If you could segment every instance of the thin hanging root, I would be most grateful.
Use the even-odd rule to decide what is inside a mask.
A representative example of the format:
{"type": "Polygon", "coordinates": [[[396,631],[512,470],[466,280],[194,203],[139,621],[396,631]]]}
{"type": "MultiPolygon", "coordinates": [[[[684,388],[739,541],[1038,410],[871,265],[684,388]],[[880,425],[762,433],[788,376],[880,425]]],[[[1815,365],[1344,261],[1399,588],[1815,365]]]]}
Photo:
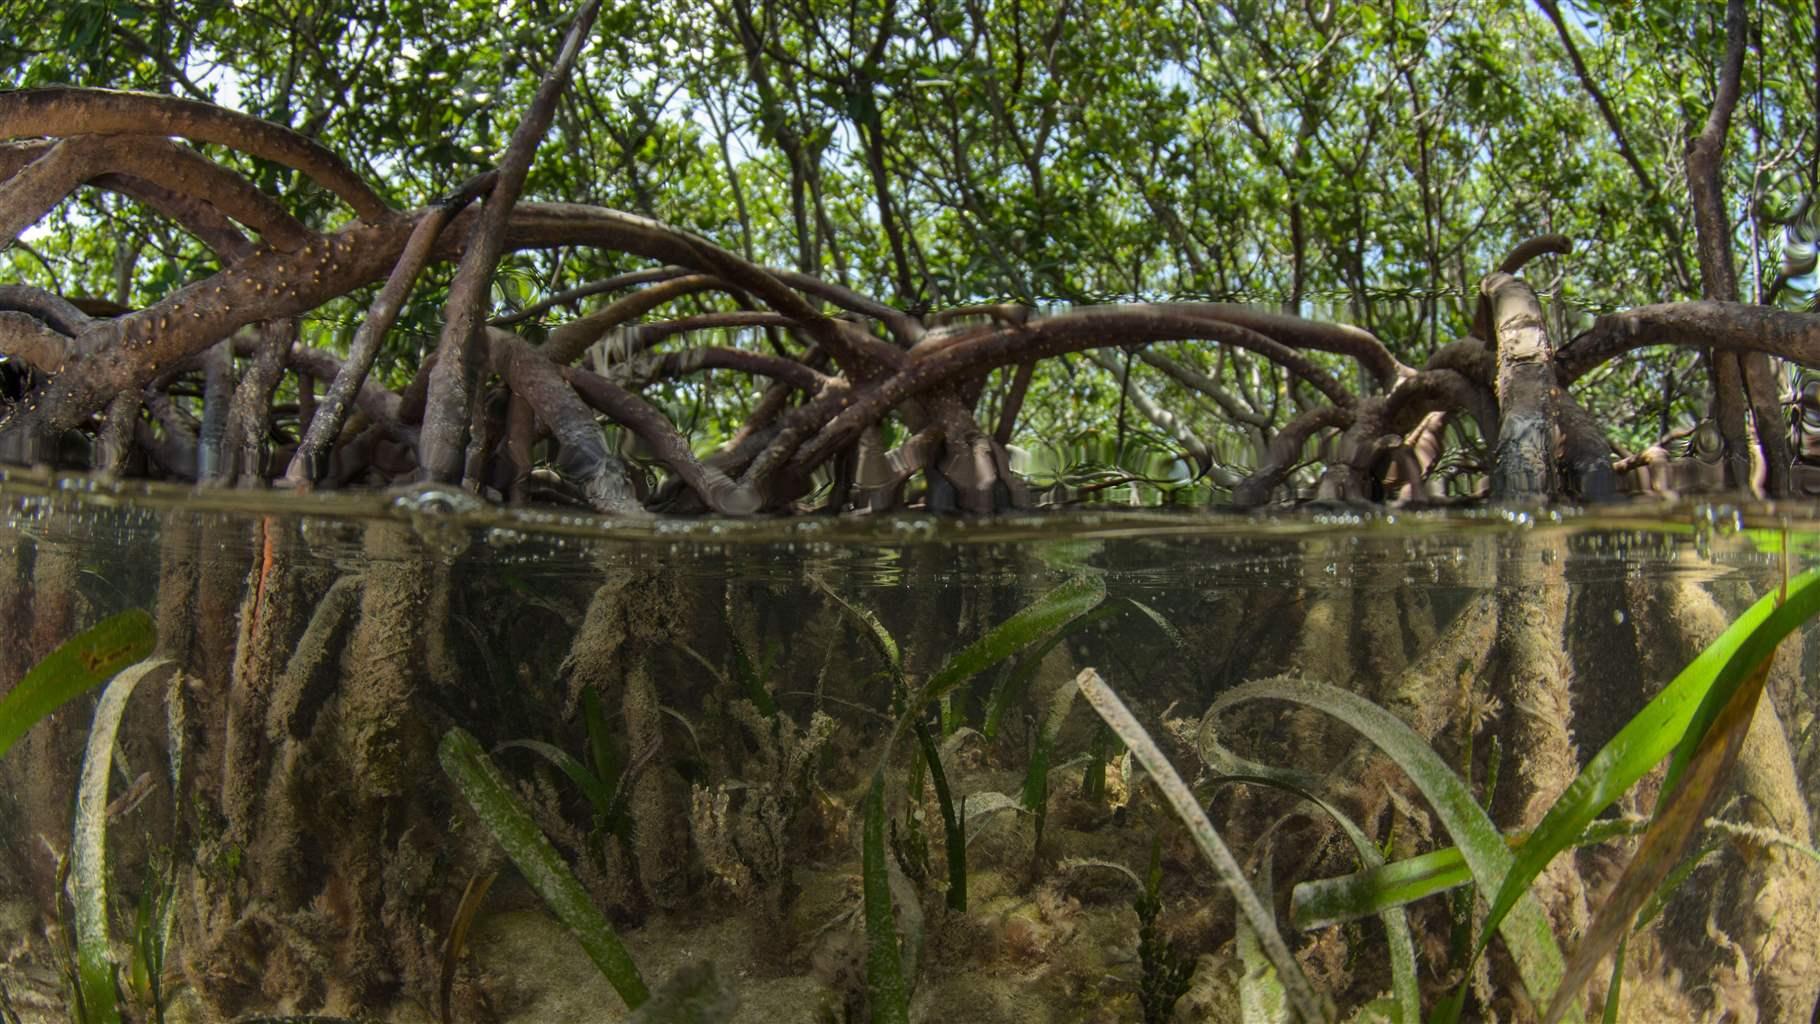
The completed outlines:
{"type": "MultiPolygon", "coordinates": [[[[1807,1024],[1820,987],[1820,866],[1807,857],[1782,849],[1747,849],[1746,869],[1728,882],[1725,892],[1711,895],[1723,933],[1749,957],[1760,1019],[1781,1024],[1807,1024]]],[[[1647,677],[1667,681],[1724,631],[1730,618],[1709,593],[1695,583],[1676,582],[1661,586],[1632,585],[1641,657],[1647,677]]],[[[1733,789],[1747,797],[1740,806],[1752,823],[1799,837],[1812,836],[1812,824],[1782,723],[1772,700],[1761,699],[1734,768],[1733,789]]],[[[1772,664],[1770,693],[1787,692],[1800,681],[1799,649],[1785,642],[1772,664]]]]}
{"type": "Polygon", "coordinates": [[[556,105],[599,11],[599,0],[586,0],[573,18],[557,55],[520,120],[499,163],[498,177],[471,232],[444,305],[444,326],[436,351],[438,361],[430,379],[420,439],[420,461],[430,480],[458,483],[464,466],[465,432],[470,421],[474,379],[486,357],[483,310],[499,258],[505,249],[508,221],[523,189],[532,159],[554,115],[556,105]]]}
{"type": "Polygon", "coordinates": [[[469,181],[431,209],[415,227],[379,294],[375,297],[349,346],[348,356],[335,375],[315,416],[306,417],[307,429],[287,469],[286,480],[294,486],[314,485],[326,476],[328,448],[338,434],[367,377],[385,334],[396,320],[445,225],[473,199],[481,187],[490,187],[492,176],[485,174],[469,181]]]}
{"type": "Polygon", "coordinates": [[[315,706],[320,706],[320,699],[310,700],[310,690],[324,670],[341,651],[342,633],[360,604],[365,580],[363,575],[347,575],[336,580],[317,602],[310,620],[287,661],[281,682],[271,696],[265,723],[267,742],[276,743],[306,737],[313,727],[315,706]]]}
{"type": "Polygon", "coordinates": [[[272,398],[283,375],[290,352],[297,340],[297,322],[294,318],[263,322],[259,327],[259,342],[252,362],[236,387],[230,402],[222,440],[223,477],[228,481],[256,484],[266,479],[265,453],[269,434],[272,398]]]}

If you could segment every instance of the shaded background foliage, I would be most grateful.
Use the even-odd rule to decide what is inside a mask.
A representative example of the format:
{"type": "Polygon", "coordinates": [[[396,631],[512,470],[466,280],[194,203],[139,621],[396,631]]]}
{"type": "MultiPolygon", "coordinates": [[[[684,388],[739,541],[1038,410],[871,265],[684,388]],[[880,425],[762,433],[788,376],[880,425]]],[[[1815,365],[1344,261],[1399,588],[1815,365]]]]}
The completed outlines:
{"type": "MultiPolygon", "coordinates": [[[[532,169],[525,197],[617,206],[697,231],[759,262],[809,271],[914,311],[1002,299],[1050,309],[1106,300],[1201,297],[1248,302],[1367,327],[1412,365],[1467,328],[1481,276],[1515,240],[1554,231],[1576,239],[1575,253],[1530,271],[1563,340],[1599,311],[1700,296],[1682,156],[1710,106],[1724,33],[1720,5],[1685,3],[1316,3],[918,0],[729,0],[618,6],[604,11],[532,169]]],[[[493,163],[558,47],[569,9],[548,3],[12,0],[0,21],[0,85],[102,84],[212,100],[297,129],[343,155],[397,205],[418,205],[493,163]]],[[[1743,99],[1726,154],[1725,183],[1745,300],[1811,307],[1820,58],[1819,5],[1755,4],[1743,99]]],[[[4,255],[13,279],[139,307],[214,268],[207,250],[127,200],[87,191],[4,255]]],[[[1244,440],[1211,400],[1134,357],[1044,362],[1017,436],[1069,440],[1116,421],[1115,446],[1170,447],[1129,409],[1121,376],[1240,461],[1244,440]]],[[[1626,448],[1639,448],[1703,415],[1705,383],[1692,352],[1666,350],[1606,365],[1576,388],[1626,448]]],[[[1239,406],[1278,426],[1311,399],[1268,364],[1185,343],[1157,350],[1222,384],[1239,406]]],[[[506,256],[495,285],[494,312],[508,312],[574,283],[634,267],[617,254],[563,249],[506,256]]],[[[703,452],[737,429],[755,394],[708,379],[650,390],[703,452]]],[[[451,267],[426,276],[380,358],[382,375],[399,385],[431,345],[451,267]]],[[[294,173],[219,151],[314,228],[332,226],[333,198],[294,173]]],[[[369,292],[320,308],[303,327],[306,342],[344,347],[369,292]]],[[[998,371],[981,412],[989,414],[1010,369],[998,371]]]]}

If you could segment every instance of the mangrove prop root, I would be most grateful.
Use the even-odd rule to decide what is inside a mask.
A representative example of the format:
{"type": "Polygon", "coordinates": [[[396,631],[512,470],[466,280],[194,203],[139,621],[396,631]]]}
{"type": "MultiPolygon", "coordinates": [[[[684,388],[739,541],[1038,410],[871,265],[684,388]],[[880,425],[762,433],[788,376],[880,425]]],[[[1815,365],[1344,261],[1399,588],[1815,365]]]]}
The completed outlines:
{"type": "MultiPolygon", "coordinates": [[[[1820,988],[1820,866],[1804,855],[1779,847],[1743,849],[1746,870],[1728,878],[1726,894],[1704,893],[1715,909],[1712,924],[1745,959],[1762,1021],[1807,1023],[1820,988]]],[[[1747,799],[1719,805],[1722,815],[1765,827],[1811,843],[1811,821],[1781,719],[1771,699],[1760,700],[1734,769],[1732,789],[1747,799]]],[[[1639,605],[1639,647],[1647,676],[1667,680],[1726,629],[1729,617],[1710,593],[1695,583],[1678,581],[1667,585],[1654,600],[1639,605]]],[[[1779,651],[1771,669],[1771,693],[1790,689],[1777,678],[1799,672],[1799,652],[1792,648],[1779,651]]]]}
{"type": "Polygon", "coordinates": [[[633,846],[640,882],[648,899],[657,907],[668,910],[680,908],[687,894],[686,858],[678,853],[689,848],[685,802],[673,783],[664,754],[663,717],[659,709],[657,691],[644,665],[635,666],[627,677],[622,704],[628,748],[649,761],[634,782],[629,808],[633,823],[633,846]]]}
{"type": "MultiPolygon", "coordinates": [[[[1570,728],[1575,705],[1573,672],[1566,645],[1568,587],[1562,567],[1566,561],[1565,539],[1558,534],[1520,535],[1503,553],[1498,574],[1497,671],[1492,692],[1502,706],[1500,732],[1506,748],[1500,792],[1488,795],[1496,817],[1505,828],[1525,828],[1535,825],[1578,773],[1579,757],[1570,728]]],[[[1557,858],[1535,881],[1536,893],[1554,920],[1557,934],[1577,933],[1588,921],[1585,888],[1571,858],[1557,858]]]]}
{"type": "Polygon", "coordinates": [[[296,535],[275,518],[266,516],[256,525],[255,552],[239,616],[240,638],[226,702],[227,715],[221,770],[221,811],[228,822],[232,841],[247,843],[257,822],[256,799],[268,756],[265,721],[274,688],[279,682],[305,598],[299,591],[296,535]]]}

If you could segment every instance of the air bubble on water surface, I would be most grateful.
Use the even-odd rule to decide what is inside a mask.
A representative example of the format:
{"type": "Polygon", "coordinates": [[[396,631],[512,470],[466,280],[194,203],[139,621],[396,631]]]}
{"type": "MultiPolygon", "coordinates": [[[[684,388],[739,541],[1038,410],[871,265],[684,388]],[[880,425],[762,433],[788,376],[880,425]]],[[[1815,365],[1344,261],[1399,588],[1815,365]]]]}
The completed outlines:
{"type": "Polygon", "coordinates": [[[427,484],[414,487],[394,497],[392,501],[393,511],[403,514],[429,553],[449,561],[467,551],[472,541],[471,530],[460,520],[463,516],[483,512],[487,506],[479,498],[458,489],[440,485],[427,484]]]}

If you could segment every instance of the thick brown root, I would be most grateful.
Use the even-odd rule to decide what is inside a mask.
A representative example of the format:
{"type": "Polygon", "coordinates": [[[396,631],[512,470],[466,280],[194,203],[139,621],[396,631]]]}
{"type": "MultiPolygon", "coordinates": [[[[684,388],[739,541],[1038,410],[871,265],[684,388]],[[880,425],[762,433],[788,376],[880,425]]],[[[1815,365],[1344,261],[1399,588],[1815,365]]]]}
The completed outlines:
{"type": "MultiPolygon", "coordinates": [[[[1708,937],[1731,963],[1730,974],[1754,991],[1759,1020],[1808,1024],[1820,987],[1820,866],[1804,855],[1776,845],[1746,845],[1719,853],[1721,857],[1745,856],[1745,871],[1725,871],[1721,886],[1685,893],[1680,901],[1696,900],[1706,908],[1708,937]]],[[[1720,803],[1720,817],[1761,828],[1803,844],[1812,844],[1811,819],[1797,779],[1791,750],[1772,696],[1789,690],[1799,678],[1800,653],[1796,645],[1785,645],[1773,662],[1769,690],[1761,701],[1735,765],[1732,788],[1743,800],[1720,803]]],[[[1693,583],[1678,582],[1666,588],[1647,616],[1639,616],[1640,648],[1648,675],[1666,681],[1722,633],[1731,619],[1708,591],[1693,583]]]]}

